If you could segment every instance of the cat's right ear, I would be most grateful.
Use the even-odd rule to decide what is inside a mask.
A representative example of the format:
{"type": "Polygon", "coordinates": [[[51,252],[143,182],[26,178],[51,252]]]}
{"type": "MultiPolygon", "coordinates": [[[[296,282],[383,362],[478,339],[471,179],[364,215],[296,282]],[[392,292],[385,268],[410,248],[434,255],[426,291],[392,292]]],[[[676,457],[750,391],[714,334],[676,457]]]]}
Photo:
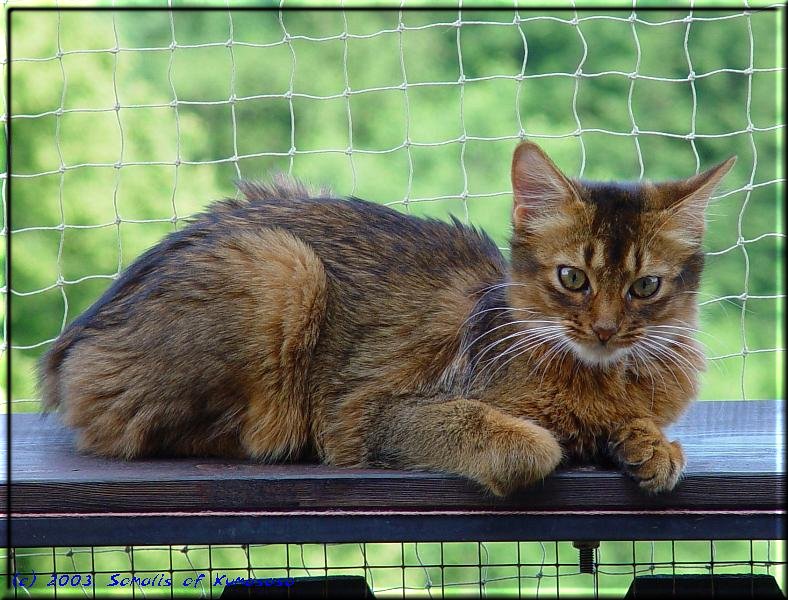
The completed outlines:
{"type": "Polygon", "coordinates": [[[531,142],[522,142],[514,152],[511,174],[514,199],[512,219],[515,228],[523,226],[534,214],[554,209],[566,202],[570,202],[578,199],[576,190],[572,184],[555,165],[539,146],[531,142]]]}

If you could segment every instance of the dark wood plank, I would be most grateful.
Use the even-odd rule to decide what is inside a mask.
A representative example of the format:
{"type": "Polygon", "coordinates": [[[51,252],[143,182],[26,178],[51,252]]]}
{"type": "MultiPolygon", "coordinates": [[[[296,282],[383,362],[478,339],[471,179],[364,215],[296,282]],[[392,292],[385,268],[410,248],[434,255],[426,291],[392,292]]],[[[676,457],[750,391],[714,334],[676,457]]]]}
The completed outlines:
{"type": "MultiPolygon", "coordinates": [[[[268,465],[213,459],[115,461],[75,453],[72,432],[60,425],[55,415],[14,415],[12,476],[15,509],[30,512],[53,510],[227,510],[375,508],[442,506],[491,508],[576,509],[627,507],[700,507],[737,508],[744,501],[753,506],[773,509],[782,505],[784,490],[782,484],[783,461],[783,403],[775,401],[696,402],[685,417],[670,430],[671,437],[681,440],[688,455],[687,475],[674,493],[655,497],[643,496],[634,484],[616,471],[593,467],[581,467],[563,471],[508,499],[487,498],[477,487],[461,479],[440,474],[379,470],[349,470],[316,465],[268,465]]],[[[5,466],[5,448],[0,458],[5,466]]]]}
{"type": "MultiPolygon", "coordinates": [[[[780,516],[760,514],[701,513],[664,514],[659,511],[637,515],[621,512],[609,514],[535,514],[524,511],[509,513],[471,513],[459,511],[451,513],[406,513],[365,515],[352,512],[340,514],[312,513],[301,515],[280,514],[263,516],[245,513],[231,515],[145,516],[115,516],[67,518],[46,516],[13,518],[12,523],[12,547],[71,546],[91,546],[306,543],[509,541],[620,541],[785,539],[780,516]]],[[[4,523],[0,523],[0,533],[5,536],[4,523]]]]}
{"type": "MultiPolygon", "coordinates": [[[[269,527],[269,536],[274,535],[276,515],[292,523],[300,520],[301,525],[288,531],[311,533],[316,525],[307,526],[307,515],[328,517],[338,511],[361,522],[378,519],[378,540],[388,534],[383,517],[409,514],[413,524],[420,518],[452,533],[451,518],[477,512],[478,527],[487,522],[489,540],[511,532],[491,520],[513,515],[528,516],[534,531],[579,531],[570,518],[589,511],[603,511],[585,520],[604,531],[616,521],[629,525],[630,537],[636,520],[640,529],[665,534],[666,524],[693,517],[684,530],[701,532],[690,523],[729,523],[728,532],[717,531],[716,537],[733,536],[736,523],[752,532],[782,532],[779,516],[784,504],[783,401],[696,402],[669,434],[682,442],[689,460],[685,478],[673,493],[656,496],[643,495],[634,483],[616,471],[587,466],[559,471],[544,481],[503,500],[487,496],[476,486],[459,478],[439,474],[380,470],[346,470],[317,465],[261,465],[242,461],[210,460],[174,460],[114,461],[76,454],[73,447],[73,433],[60,425],[55,416],[14,415],[12,426],[12,512],[16,514],[14,531],[31,541],[54,522],[61,522],[61,533],[74,526],[67,523],[70,515],[95,522],[94,533],[103,527],[116,532],[107,523],[146,519],[161,524],[142,537],[160,536],[170,526],[196,513],[218,520],[216,526],[237,540],[240,531],[227,524],[244,515],[269,527]],[[726,521],[721,511],[734,511],[726,521]]],[[[323,527],[326,536],[337,538],[332,525],[323,527]]],[[[5,443],[0,461],[5,465],[5,443]]],[[[356,523],[356,532],[365,529],[356,523]]]]}

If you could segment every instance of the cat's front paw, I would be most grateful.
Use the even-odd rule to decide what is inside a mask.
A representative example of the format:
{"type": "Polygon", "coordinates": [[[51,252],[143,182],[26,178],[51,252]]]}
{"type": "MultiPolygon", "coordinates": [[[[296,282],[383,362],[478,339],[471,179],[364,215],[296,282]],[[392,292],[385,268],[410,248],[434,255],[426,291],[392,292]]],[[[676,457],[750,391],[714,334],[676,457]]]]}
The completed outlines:
{"type": "Polygon", "coordinates": [[[531,422],[521,421],[516,427],[501,428],[493,438],[493,442],[490,446],[480,462],[483,466],[480,482],[495,495],[501,497],[509,495],[517,489],[525,487],[543,479],[553,472],[562,460],[563,450],[556,438],[547,430],[531,422]]]}
{"type": "Polygon", "coordinates": [[[670,442],[652,421],[645,419],[638,419],[618,430],[611,439],[610,446],[611,453],[626,473],[638,482],[640,488],[650,493],[658,493],[672,490],[680,479],[685,463],[685,458],[680,444],[676,441],[670,442]]]}

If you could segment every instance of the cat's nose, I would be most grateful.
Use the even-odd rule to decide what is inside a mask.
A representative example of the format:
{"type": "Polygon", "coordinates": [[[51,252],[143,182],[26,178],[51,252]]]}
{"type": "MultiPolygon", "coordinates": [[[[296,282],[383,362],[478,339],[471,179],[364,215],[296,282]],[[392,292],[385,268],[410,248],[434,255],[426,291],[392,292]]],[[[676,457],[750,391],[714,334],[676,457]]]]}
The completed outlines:
{"type": "Polygon", "coordinates": [[[601,342],[605,343],[618,331],[618,327],[612,323],[600,323],[592,326],[592,329],[597,336],[601,342]]]}

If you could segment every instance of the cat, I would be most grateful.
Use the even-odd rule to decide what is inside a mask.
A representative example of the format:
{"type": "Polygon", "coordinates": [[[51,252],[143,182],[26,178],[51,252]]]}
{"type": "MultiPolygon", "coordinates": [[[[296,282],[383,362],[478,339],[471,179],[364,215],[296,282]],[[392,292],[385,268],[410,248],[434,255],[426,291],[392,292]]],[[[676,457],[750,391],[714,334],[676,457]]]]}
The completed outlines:
{"type": "Polygon", "coordinates": [[[433,470],[464,476],[499,497],[545,478],[563,461],[611,459],[649,494],[673,489],[686,463],[680,443],[666,439],[662,429],[680,415],[697,394],[704,358],[697,341],[697,291],[703,267],[704,209],[714,189],[735,162],[735,157],[688,179],[668,182],[602,183],[567,178],[536,144],[523,141],[515,150],[511,172],[513,191],[511,259],[507,261],[488,235],[466,224],[418,218],[357,198],[337,199],[326,190],[314,193],[295,180],[280,177],[268,184],[245,181],[238,185],[245,198],[221,200],[138,258],[89,309],[72,321],[43,357],[40,366],[40,388],[46,409],[60,408],[66,422],[78,430],[78,448],[98,455],[128,459],[147,456],[220,456],[271,462],[310,458],[338,466],[433,470]]]}

